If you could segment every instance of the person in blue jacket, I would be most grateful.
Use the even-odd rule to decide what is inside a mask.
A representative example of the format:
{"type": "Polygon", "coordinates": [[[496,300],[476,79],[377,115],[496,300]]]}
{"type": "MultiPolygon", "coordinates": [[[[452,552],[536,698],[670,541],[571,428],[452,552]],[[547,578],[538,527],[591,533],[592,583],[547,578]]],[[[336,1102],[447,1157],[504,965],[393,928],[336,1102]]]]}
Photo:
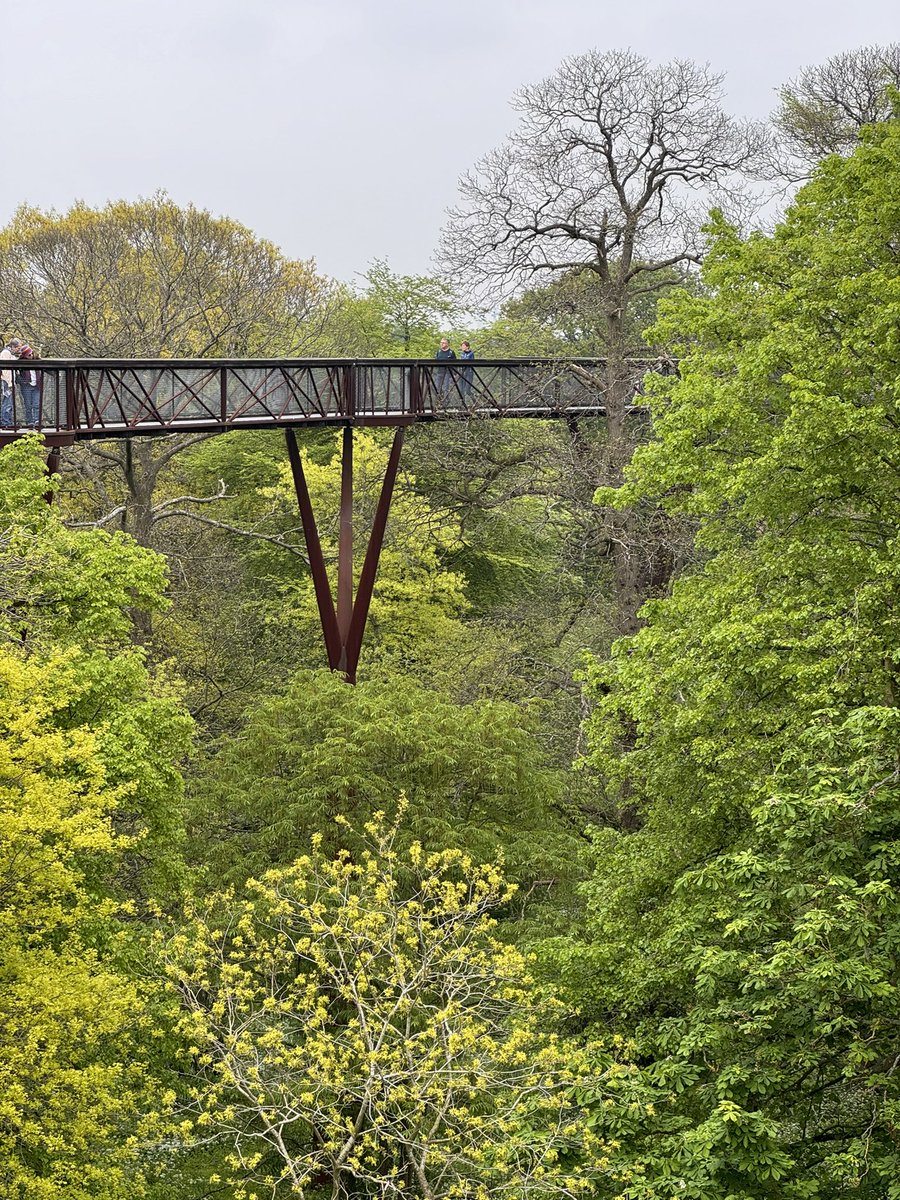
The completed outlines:
{"type": "MultiPolygon", "coordinates": [[[[471,393],[474,374],[474,369],[470,366],[462,368],[461,375],[461,393],[464,399],[468,397],[471,393]]],[[[474,361],[475,355],[468,340],[462,340],[460,348],[460,359],[465,362],[470,363],[474,361]]]]}

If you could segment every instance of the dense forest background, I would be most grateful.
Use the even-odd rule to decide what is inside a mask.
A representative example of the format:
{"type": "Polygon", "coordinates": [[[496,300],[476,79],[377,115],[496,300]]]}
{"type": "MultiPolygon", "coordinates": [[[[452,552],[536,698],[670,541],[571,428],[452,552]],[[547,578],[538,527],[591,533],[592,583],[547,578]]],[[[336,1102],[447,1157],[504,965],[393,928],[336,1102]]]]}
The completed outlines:
{"type": "MultiPolygon", "coordinates": [[[[462,180],[434,276],[402,276],[376,260],[353,287],[324,277],[235,222],[158,197],[60,213],[22,208],[0,236],[0,315],[47,356],[432,356],[441,335],[470,338],[479,356],[599,357],[608,418],[431,425],[410,430],[356,687],[324,669],[315,602],[284,445],[275,431],[78,444],[49,481],[40,435],[22,436],[0,451],[0,1187],[9,1200],[228,1200],[296,1196],[487,1200],[487,1196],[713,1200],[899,1200],[900,1181],[900,46],[849,51],[786,82],[770,124],[738,122],[721,110],[721,78],[689,62],[654,65],[628,52],[585,53],[517,96],[518,128],[462,180]],[[647,415],[629,415],[635,357],[662,358],[679,369],[647,377],[647,415]]],[[[318,431],[303,437],[304,462],[330,565],[336,557],[339,440],[318,431]]],[[[363,523],[374,509],[389,447],[381,431],[357,431],[357,504],[363,523]]]]}

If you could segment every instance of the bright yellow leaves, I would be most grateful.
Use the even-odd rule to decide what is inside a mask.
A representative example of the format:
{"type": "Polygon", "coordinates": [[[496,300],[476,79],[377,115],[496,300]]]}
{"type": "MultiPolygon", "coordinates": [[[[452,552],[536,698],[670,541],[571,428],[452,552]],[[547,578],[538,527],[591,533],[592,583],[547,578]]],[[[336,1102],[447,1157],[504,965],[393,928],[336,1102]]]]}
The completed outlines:
{"type": "Polygon", "coordinates": [[[112,818],[120,804],[133,798],[133,784],[109,778],[115,738],[93,704],[97,727],[92,729],[72,717],[97,684],[79,651],[58,651],[39,659],[0,649],[0,1098],[0,1194],[39,1200],[138,1197],[144,1194],[135,1133],[140,1130],[152,1137],[164,1126],[169,1101],[161,1097],[148,1101],[160,1114],[149,1121],[141,1115],[149,1087],[140,1047],[144,1032],[143,1006],[137,987],[107,965],[87,943],[84,928],[113,934],[116,903],[88,890],[84,876],[110,873],[132,840],[115,833],[112,818]]]}
{"type": "Polygon", "coordinates": [[[246,1174],[249,1156],[258,1156],[257,1182],[273,1174],[300,1192],[325,1177],[343,1194],[370,1185],[382,1195],[453,1196],[472,1200],[481,1195],[577,1195],[586,1186],[585,1155],[593,1147],[570,1094],[579,1069],[576,1052],[551,1032],[559,1013],[529,977],[523,956],[495,938],[493,914],[509,902],[513,891],[497,865],[477,866],[461,850],[427,854],[419,844],[400,854],[395,831],[379,816],[366,826],[362,853],[327,858],[316,841],[311,854],[250,884],[244,902],[218,896],[163,947],[170,976],[185,1006],[184,1029],[209,1064],[193,1094],[199,1121],[226,1134],[235,1146],[231,1167],[246,1174]]]}

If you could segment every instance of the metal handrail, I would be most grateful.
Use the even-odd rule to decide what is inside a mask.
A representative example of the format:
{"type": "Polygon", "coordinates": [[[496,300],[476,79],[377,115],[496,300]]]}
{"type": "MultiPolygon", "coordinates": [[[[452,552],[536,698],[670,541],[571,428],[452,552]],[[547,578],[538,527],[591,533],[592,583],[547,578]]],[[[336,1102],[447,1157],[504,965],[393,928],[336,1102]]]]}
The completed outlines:
{"type": "MultiPolygon", "coordinates": [[[[393,424],[478,417],[604,415],[606,359],[518,358],[461,360],[357,358],[47,359],[1,361],[3,391],[0,409],[0,443],[33,427],[71,439],[131,436],[159,433],[326,424],[393,424]],[[23,372],[39,371],[39,388],[25,383],[23,372]]],[[[647,373],[672,369],[661,359],[630,359],[627,365],[633,377],[631,400],[637,398],[647,373]]]]}

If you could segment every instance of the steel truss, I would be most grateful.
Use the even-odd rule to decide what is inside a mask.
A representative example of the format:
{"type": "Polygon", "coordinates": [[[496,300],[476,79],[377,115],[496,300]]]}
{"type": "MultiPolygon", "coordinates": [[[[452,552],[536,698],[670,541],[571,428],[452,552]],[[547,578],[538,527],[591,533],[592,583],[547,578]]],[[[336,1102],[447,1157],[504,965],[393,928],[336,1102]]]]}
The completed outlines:
{"type": "Polygon", "coordinates": [[[286,429],[285,434],[328,662],[332,671],[341,671],[349,683],[355,683],[358,663],[398,470],[404,435],[403,425],[396,429],[355,595],[353,591],[353,428],[345,425],[342,437],[342,452],[337,583],[337,603],[333,596],[303,468],[302,459],[293,429],[286,429]]]}
{"type": "MultiPolygon", "coordinates": [[[[234,428],[293,427],[323,424],[374,424],[483,417],[551,417],[605,413],[605,363],[600,360],[485,360],[471,363],[410,360],[44,360],[2,363],[5,393],[0,444],[33,426],[59,442],[177,432],[217,432],[234,428]],[[39,372],[39,385],[30,384],[28,372],[39,372]]],[[[660,363],[634,359],[628,366],[630,388],[637,399],[646,373],[660,369],[660,363]]]]}
{"type": "MultiPolygon", "coordinates": [[[[59,470],[60,448],[78,440],[194,432],[221,432],[233,429],[283,427],[329,667],[354,684],[395,485],[406,425],[423,421],[503,417],[566,418],[606,415],[604,360],[482,360],[475,362],[416,360],[40,360],[3,363],[4,403],[0,448],[35,427],[43,434],[49,474],[59,470]],[[295,433],[297,427],[343,426],[337,585],[333,595],[295,433]],[[393,443],[354,595],[353,426],[394,426],[393,443]],[[33,387],[24,372],[39,370],[37,399],[33,387]]],[[[633,411],[641,411],[643,378],[650,372],[669,373],[673,366],[660,360],[632,360],[628,365],[633,411]]]]}

